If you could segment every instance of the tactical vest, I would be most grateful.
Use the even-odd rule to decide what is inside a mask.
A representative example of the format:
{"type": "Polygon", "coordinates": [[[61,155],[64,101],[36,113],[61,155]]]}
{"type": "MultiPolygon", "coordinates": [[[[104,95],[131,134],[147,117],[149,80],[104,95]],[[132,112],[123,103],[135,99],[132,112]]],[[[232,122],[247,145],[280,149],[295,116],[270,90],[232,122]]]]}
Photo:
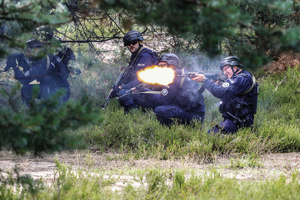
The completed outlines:
{"type": "MultiPolygon", "coordinates": [[[[252,83],[251,87],[234,97],[229,101],[227,102],[222,102],[222,103],[219,108],[220,112],[222,113],[224,118],[230,118],[239,126],[250,126],[253,122],[253,115],[256,114],[257,105],[258,89],[258,85],[256,82],[255,77],[251,74],[252,83]]],[[[242,72],[238,74],[234,77],[244,77],[248,79],[250,78],[249,75],[244,72],[242,72]]]]}

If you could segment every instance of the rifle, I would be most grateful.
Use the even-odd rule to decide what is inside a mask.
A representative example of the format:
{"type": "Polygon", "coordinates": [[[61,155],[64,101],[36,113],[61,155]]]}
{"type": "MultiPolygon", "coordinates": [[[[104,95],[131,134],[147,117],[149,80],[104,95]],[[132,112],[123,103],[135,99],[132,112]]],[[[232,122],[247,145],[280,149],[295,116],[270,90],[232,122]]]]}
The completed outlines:
{"type": "Polygon", "coordinates": [[[127,72],[131,66],[128,66],[119,76],[112,87],[112,88],[108,94],[107,99],[106,97],[105,104],[101,107],[104,109],[106,109],[107,106],[110,100],[110,99],[114,97],[113,95],[115,91],[118,87],[120,82],[123,77],[127,72]]]}
{"type": "MultiPolygon", "coordinates": [[[[228,78],[224,75],[220,75],[216,73],[212,73],[196,72],[188,72],[181,75],[176,75],[180,77],[184,77],[195,78],[196,76],[196,74],[203,74],[207,79],[212,80],[215,82],[218,81],[218,84],[222,83],[228,78]]],[[[205,88],[205,87],[203,84],[200,89],[198,91],[201,95],[204,92],[205,88]]]]}
{"type": "Polygon", "coordinates": [[[223,77],[216,73],[212,73],[196,72],[186,72],[188,73],[184,73],[183,75],[176,75],[179,77],[184,77],[195,78],[196,76],[196,74],[202,74],[207,78],[210,80],[216,81],[218,80],[222,80],[224,79],[220,79],[223,77]]]}
{"type": "Polygon", "coordinates": [[[122,79],[124,75],[126,75],[128,71],[132,66],[135,62],[139,54],[144,48],[145,47],[141,47],[137,53],[135,57],[129,66],[120,74],[118,78],[114,84],[107,97],[105,101],[106,101],[104,105],[101,107],[104,109],[106,108],[111,98],[113,98],[113,94],[116,89],[118,88],[119,84],[122,79]]]}

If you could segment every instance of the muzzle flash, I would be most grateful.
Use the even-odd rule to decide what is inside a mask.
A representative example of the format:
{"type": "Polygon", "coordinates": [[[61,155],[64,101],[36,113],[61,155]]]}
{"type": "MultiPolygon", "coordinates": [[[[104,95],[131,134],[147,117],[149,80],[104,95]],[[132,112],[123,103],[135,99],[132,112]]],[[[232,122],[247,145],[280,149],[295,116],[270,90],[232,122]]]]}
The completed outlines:
{"type": "Polygon", "coordinates": [[[175,76],[175,72],[173,68],[167,67],[151,66],[137,72],[137,74],[138,80],[144,83],[152,85],[160,85],[167,86],[172,83],[173,83],[175,76]]]}

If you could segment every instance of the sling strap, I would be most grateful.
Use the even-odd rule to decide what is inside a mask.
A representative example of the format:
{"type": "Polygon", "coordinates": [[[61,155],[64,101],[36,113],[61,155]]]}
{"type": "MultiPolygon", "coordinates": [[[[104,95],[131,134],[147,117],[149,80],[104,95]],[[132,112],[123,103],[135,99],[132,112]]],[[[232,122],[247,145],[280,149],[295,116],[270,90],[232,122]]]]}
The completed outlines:
{"type": "Polygon", "coordinates": [[[252,92],[252,90],[254,87],[256,83],[256,79],[254,75],[253,74],[249,72],[251,74],[253,83],[252,83],[251,87],[247,90],[241,93],[243,95],[248,94],[251,90],[252,92]]]}
{"type": "MultiPolygon", "coordinates": [[[[47,56],[46,58],[47,60],[46,70],[48,70],[50,65],[50,59],[48,55],[47,56]]],[[[40,82],[35,79],[28,84],[32,85],[35,84],[40,84],[40,82]]],[[[40,78],[44,76],[46,76],[46,74],[43,75],[35,78],[40,78]]]]}
{"type": "Polygon", "coordinates": [[[145,48],[143,47],[141,47],[138,51],[134,59],[130,65],[129,64],[128,69],[132,67],[136,60],[141,51],[145,48]]]}

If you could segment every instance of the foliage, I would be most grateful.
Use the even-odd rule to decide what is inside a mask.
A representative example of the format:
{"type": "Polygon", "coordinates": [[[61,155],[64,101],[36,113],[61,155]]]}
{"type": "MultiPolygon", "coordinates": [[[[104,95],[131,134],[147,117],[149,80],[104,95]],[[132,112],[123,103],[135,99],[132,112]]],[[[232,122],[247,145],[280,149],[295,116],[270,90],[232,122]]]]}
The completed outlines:
{"type": "Polygon", "coordinates": [[[231,163],[230,167],[233,169],[243,168],[250,167],[262,167],[261,163],[260,162],[259,158],[256,157],[258,156],[254,154],[249,156],[244,156],[241,158],[239,158],[235,159],[231,158],[231,163]]]}
{"type": "MultiPolygon", "coordinates": [[[[46,1],[20,1],[18,5],[12,1],[8,1],[0,8],[1,38],[3,42],[1,49],[2,57],[8,49],[7,47],[24,46],[24,40],[34,34],[42,34],[43,29],[54,35],[48,37],[57,39],[62,43],[77,43],[79,47],[83,49],[82,44],[88,43],[83,48],[88,48],[102,56],[103,50],[97,47],[94,42],[102,43],[113,40],[115,45],[120,45],[122,36],[130,29],[136,29],[145,33],[147,40],[161,41],[164,47],[161,51],[185,52],[197,54],[201,51],[213,56],[220,54],[234,54],[243,58],[243,63],[250,68],[259,67],[272,59],[276,60],[283,51],[299,51],[299,37],[300,5],[298,0],[288,0],[284,1],[274,0],[263,0],[213,0],[197,1],[167,0],[161,1],[145,0],[102,0],[87,1],[69,0],[48,0],[46,1]],[[164,37],[167,41],[162,41],[164,37]]],[[[152,46],[156,49],[157,45],[152,46]]]]}
{"type": "MultiPolygon", "coordinates": [[[[33,0],[25,1],[3,0],[0,9],[0,37],[1,41],[0,50],[0,55],[1,57],[9,53],[12,49],[10,48],[23,48],[25,45],[25,41],[32,37],[36,37],[39,32],[43,37],[50,37],[51,33],[52,32],[46,31],[45,27],[51,29],[69,21],[69,16],[67,11],[62,4],[65,1],[55,0],[45,0],[31,1],[33,0]],[[45,32],[42,35],[41,32],[45,32]]],[[[48,39],[50,38],[43,38],[48,39]]]]}
{"type": "MultiPolygon", "coordinates": [[[[258,0],[254,1],[229,0],[191,1],[171,0],[173,1],[141,1],[119,0],[113,1],[107,0],[100,4],[100,8],[107,9],[118,7],[128,10],[137,21],[145,25],[150,24],[167,27],[169,32],[173,34],[184,38],[189,36],[189,40],[194,40],[200,44],[196,49],[205,51],[210,55],[215,55],[219,53],[235,54],[243,57],[245,66],[253,67],[260,66],[268,61],[268,57],[276,59],[280,52],[288,49],[298,51],[299,43],[298,31],[299,27],[299,1],[294,1],[290,0],[286,1],[271,0],[265,1],[258,0]],[[241,47],[244,51],[240,51],[241,47]]],[[[194,48],[195,44],[189,48],[194,48]]]]}
{"type": "Polygon", "coordinates": [[[96,106],[101,107],[104,103],[108,93],[112,86],[118,73],[121,73],[119,65],[125,66],[124,61],[113,64],[109,64],[105,63],[93,54],[88,54],[79,55],[79,59],[77,59],[78,64],[74,67],[80,66],[82,72],[79,76],[69,79],[70,85],[71,85],[72,97],[75,99],[79,99],[84,94],[88,95],[93,102],[96,106]]]}
{"type": "Polygon", "coordinates": [[[38,187],[33,191],[22,188],[23,184],[14,185],[10,183],[0,185],[0,199],[7,199],[90,199],[88,200],[97,199],[223,199],[227,200],[238,199],[251,199],[255,200],[276,199],[300,199],[299,192],[300,189],[298,171],[294,172],[291,176],[259,181],[239,181],[235,179],[230,179],[222,177],[216,170],[212,170],[203,175],[197,175],[193,172],[173,170],[172,171],[160,170],[132,171],[127,177],[132,176],[135,183],[127,183],[121,191],[116,191],[116,183],[119,177],[106,176],[99,172],[87,173],[81,170],[75,171],[58,163],[57,177],[52,187],[38,187]],[[20,192],[13,192],[15,190],[20,192]]]}
{"type": "Polygon", "coordinates": [[[8,148],[13,150],[17,153],[24,153],[27,151],[33,151],[35,155],[39,154],[42,152],[49,152],[76,147],[81,143],[81,139],[79,135],[74,134],[71,129],[75,130],[78,127],[94,121],[99,122],[100,116],[99,111],[94,109],[89,99],[85,97],[76,102],[69,102],[64,105],[58,105],[58,99],[61,94],[59,93],[55,95],[50,99],[46,100],[39,100],[34,98],[30,103],[30,107],[26,108],[19,105],[16,96],[19,86],[16,86],[12,89],[11,93],[1,88],[1,94],[5,97],[9,103],[7,107],[0,107],[0,127],[1,131],[0,136],[0,148],[8,148]]]}
{"type": "Polygon", "coordinates": [[[22,175],[19,173],[19,169],[16,167],[12,170],[14,171],[9,171],[8,174],[4,175],[3,171],[0,175],[0,183],[1,181],[0,190],[0,198],[3,199],[14,199],[13,197],[15,196],[13,192],[7,188],[6,187],[10,186],[14,186],[16,189],[15,193],[17,193],[20,197],[21,198],[26,198],[27,195],[35,195],[39,192],[44,189],[44,185],[42,181],[43,180],[34,181],[28,174],[22,175]]]}

